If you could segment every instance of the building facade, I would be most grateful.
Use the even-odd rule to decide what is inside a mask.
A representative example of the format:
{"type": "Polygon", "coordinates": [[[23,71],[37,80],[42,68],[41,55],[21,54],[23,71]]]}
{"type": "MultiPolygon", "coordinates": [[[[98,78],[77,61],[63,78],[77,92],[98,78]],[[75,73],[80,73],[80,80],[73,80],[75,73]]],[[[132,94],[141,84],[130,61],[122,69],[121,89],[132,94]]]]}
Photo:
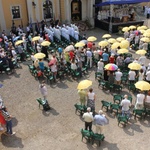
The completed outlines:
{"type": "Polygon", "coordinates": [[[34,23],[39,22],[42,20],[49,21],[50,19],[59,20],[63,23],[70,23],[73,21],[84,21],[88,19],[92,26],[94,26],[94,9],[95,0],[0,0],[0,31],[4,30],[9,32],[11,28],[14,24],[16,27],[20,25],[24,27],[29,23],[34,23]]]}

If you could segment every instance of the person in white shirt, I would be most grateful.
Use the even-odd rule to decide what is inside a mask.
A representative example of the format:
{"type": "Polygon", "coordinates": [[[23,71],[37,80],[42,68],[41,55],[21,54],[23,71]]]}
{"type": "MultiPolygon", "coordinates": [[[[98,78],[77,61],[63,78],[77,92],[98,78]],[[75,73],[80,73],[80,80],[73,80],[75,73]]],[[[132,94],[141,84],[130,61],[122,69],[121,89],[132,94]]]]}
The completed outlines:
{"type": "Polygon", "coordinates": [[[85,130],[88,130],[89,127],[89,131],[92,131],[92,123],[94,119],[92,114],[91,109],[89,106],[87,109],[87,112],[83,114],[83,118],[85,122],[85,130]]]}
{"type": "Polygon", "coordinates": [[[121,83],[121,78],[123,74],[122,73],[119,68],[116,73],[115,71],[115,80],[116,84],[120,85],[121,83]]]}
{"type": "Polygon", "coordinates": [[[141,56],[138,60],[139,64],[145,64],[146,62],[146,57],[145,56],[141,56]]]}
{"type": "Polygon", "coordinates": [[[143,109],[144,105],[145,95],[144,96],[143,91],[140,91],[139,95],[138,93],[137,95],[136,104],[135,105],[135,109],[143,109]]]}
{"type": "Polygon", "coordinates": [[[129,118],[130,116],[130,109],[131,103],[129,99],[128,101],[128,95],[124,95],[124,99],[121,101],[122,111],[122,115],[123,117],[126,113],[129,118]]]}
{"type": "Polygon", "coordinates": [[[103,76],[104,70],[104,66],[103,59],[100,59],[100,61],[98,61],[97,66],[97,72],[103,73],[102,74],[103,76]]]}
{"type": "Polygon", "coordinates": [[[146,74],[146,81],[150,83],[150,69],[149,69],[146,74]]]}
{"type": "Polygon", "coordinates": [[[139,73],[138,74],[138,81],[143,81],[144,79],[144,73],[143,69],[140,69],[139,73]]]}
{"type": "Polygon", "coordinates": [[[131,70],[130,70],[128,74],[128,78],[130,83],[134,83],[136,75],[135,71],[131,70]]]}

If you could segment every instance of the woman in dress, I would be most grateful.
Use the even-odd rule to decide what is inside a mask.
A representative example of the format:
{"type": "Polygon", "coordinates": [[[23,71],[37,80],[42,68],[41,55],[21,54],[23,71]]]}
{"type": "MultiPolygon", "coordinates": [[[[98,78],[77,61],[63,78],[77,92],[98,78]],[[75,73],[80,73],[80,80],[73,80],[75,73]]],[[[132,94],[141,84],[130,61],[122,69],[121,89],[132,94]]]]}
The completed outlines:
{"type": "Polygon", "coordinates": [[[94,93],[92,88],[90,88],[88,93],[87,94],[87,107],[90,107],[92,112],[93,112],[93,116],[95,113],[95,100],[96,96],[95,98],[95,93],[94,93]]]}
{"type": "Polygon", "coordinates": [[[144,72],[142,68],[139,72],[138,77],[138,81],[143,81],[144,79],[144,72]]]}

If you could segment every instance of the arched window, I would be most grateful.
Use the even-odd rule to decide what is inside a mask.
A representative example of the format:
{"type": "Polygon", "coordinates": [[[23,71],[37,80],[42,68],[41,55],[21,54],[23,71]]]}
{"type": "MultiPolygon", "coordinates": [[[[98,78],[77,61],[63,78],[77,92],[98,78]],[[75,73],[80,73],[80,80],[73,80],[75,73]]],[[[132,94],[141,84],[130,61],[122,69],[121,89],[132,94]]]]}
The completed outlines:
{"type": "Polygon", "coordinates": [[[48,19],[53,18],[53,9],[52,2],[49,0],[45,0],[45,2],[43,4],[43,11],[44,19],[48,19]]]}

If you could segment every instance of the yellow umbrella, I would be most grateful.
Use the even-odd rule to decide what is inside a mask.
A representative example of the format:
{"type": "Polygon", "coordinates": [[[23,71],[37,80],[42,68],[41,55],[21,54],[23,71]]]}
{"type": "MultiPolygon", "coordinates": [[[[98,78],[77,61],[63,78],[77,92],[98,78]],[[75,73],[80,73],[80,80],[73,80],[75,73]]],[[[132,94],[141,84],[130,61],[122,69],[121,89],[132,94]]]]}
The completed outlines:
{"type": "Polygon", "coordinates": [[[109,44],[110,43],[114,43],[117,42],[116,39],[112,38],[108,39],[109,44]]]}
{"type": "Polygon", "coordinates": [[[149,27],[145,26],[141,26],[140,28],[144,30],[145,30],[149,27]]]}
{"type": "Polygon", "coordinates": [[[129,41],[125,40],[123,40],[122,42],[121,40],[120,47],[123,48],[128,48],[130,45],[129,41]]]}
{"type": "Polygon", "coordinates": [[[139,81],[135,83],[135,86],[138,90],[139,89],[142,91],[150,90],[150,84],[148,82],[144,81],[139,81]]]}
{"type": "Polygon", "coordinates": [[[23,40],[18,40],[15,44],[15,46],[19,45],[19,44],[23,43],[23,40]]]}
{"type": "Polygon", "coordinates": [[[33,37],[32,41],[35,42],[33,41],[38,41],[40,38],[40,36],[37,36],[33,37]]]}
{"type": "Polygon", "coordinates": [[[85,46],[85,43],[81,42],[77,42],[75,45],[75,47],[81,47],[85,46]]]}
{"type": "Polygon", "coordinates": [[[149,43],[147,42],[150,42],[149,38],[145,37],[144,37],[140,39],[141,41],[149,43]]]}
{"type": "Polygon", "coordinates": [[[147,53],[146,50],[139,50],[135,52],[137,53],[135,54],[144,55],[147,53]]]}
{"type": "Polygon", "coordinates": [[[120,45],[120,43],[118,42],[116,42],[112,44],[111,49],[113,49],[113,50],[118,48],[120,45]]]}
{"type": "Polygon", "coordinates": [[[122,37],[118,37],[116,40],[119,42],[123,41],[124,40],[126,39],[122,37]]]}
{"type": "Polygon", "coordinates": [[[125,27],[121,29],[123,30],[121,31],[126,32],[130,30],[130,28],[129,27],[125,27]]]}
{"type": "Polygon", "coordinates": [[[104,47],[109,45],[110,44],[106,41],[102,41],[98,43],[99,46],[104,47]]]}
{"type": "Polygon", "coordinates": [[[136,26],[131,25],[130,27],[129,25],[129,29],[136,29],[136,26]]]}
{"type": "Polygon", "coordinates": [[[85,89],[86,89],[92,85],[92,81],[88,80],[83,80],[78,84],[77,88],[78,90],[85,89]]]}
{"type": "Polygon", "coordinates": [[[128,65],[128,69],[129,68],[133,70],[140,70],[141,69],[141,65],[137,63],[133,63],[135,62],[131,63],[128,65]]]}
{"type": "Polygon", "coordinates": [[[127,50],[129,49],[121,48],[123,49],[119,49],[117,52],[118,54],[122,54],[130,52],[127,50]]]}
{"type": "Polygon", "coordinates": [[[147,29],[146,31],[147,33],[150,32],[150,29],[147,29]]]}
{"type": "Polygon", "coordinates": [[[104,38],[110,38],[112,36],[109,34],[105,34],[101,37],[104,38]]]}
{"type": "Polygon", "coordinates": [[[150,37],[150,32],[146,32],[142,35],[145,37],[150,37]]]}
{"type": "Polygon", "coordinates": [[[43,46],[49,46],[51,43],[48,41],[44,41],[40,44],[43,46]]]}
{"type": "Polygon", "coordinates": [[[38,59],[43,59],[45,56],[45,54],[43,53],[37,53],[33,56],[38,59]]]}
{"type": "Polygon", "coordinates": [[[91,37],[88,37],[87,41],[88,41],[92,42],[97,40],[97,38],[93,36],[89,36],[91,37]]]}

